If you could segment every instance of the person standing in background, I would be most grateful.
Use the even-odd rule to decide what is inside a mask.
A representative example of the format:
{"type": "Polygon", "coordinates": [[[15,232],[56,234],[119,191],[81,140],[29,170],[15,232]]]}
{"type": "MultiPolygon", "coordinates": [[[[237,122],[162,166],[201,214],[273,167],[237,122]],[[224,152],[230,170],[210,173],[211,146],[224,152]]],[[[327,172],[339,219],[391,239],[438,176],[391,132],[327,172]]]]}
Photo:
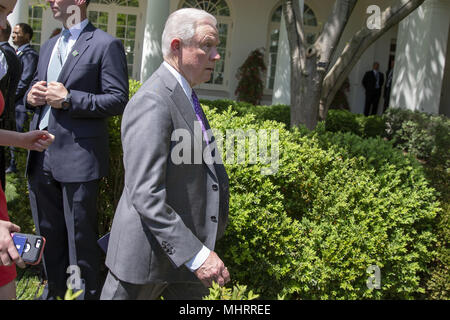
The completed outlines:
{"type": "Polygon", "coordinates": [[[27,164],[27,172],[31,208],[37,232],[48,240],[43,258],[45,275],[48,281],[41,299],[54,299],[65,296],[69,269],[76,270],[74,289],[84,290],[79,299],[98,299],[100,283],[99,277],[101,253],[98,244],[97,200],[100,179],[109,173],[108,117],[122,114],[129,95],[127,65],[124,48],[121,41],[94,26],[87,18],[87,7],[90,0],[47,0],[53,13],[53,17],[63,25],[62,33],[42,44],[36,76],[26,96],[28,106],[36,110],[29,128],[47,129],[58,138],[44,153],[30,152],[27,164]]]}
{"type": "MultiPolygon", "coordinates": [[[[0,89],[5,101],[5,109],[0,119],[0,129],[16,130],[16,124],[15,101],[16,91],[20,78],[22,70],[22,66],[17,56],[14,48],[10,45],[8,41],[11,35],[11,25],[6,20],[6,27],[0,30],[0,49],[3,53],[8,67],[8,71],[0,81],[0,89]]],[[[0,148],[0,177],[2,188],[5,189],[6,182],[5,171],[6,166],[5,149],[2,145],[0,148]]]]}
{"type": "MultiPolygon", "coordinates": [[[[16,263],[21,269],[25,267],[24,263],[18,253],[11,237],[11,233],[16,232],[20,232],[20,227],[10,222],[6,206],[6,199],[2,188],[0,186],[0,300],[8,300],[15,299],[16,295],[15,283],[16,273],[16,263]]],[[[54,136],[44,131],[33,131],[25,133],[21,133],[0,129],[0,146],[16,146],[38,151],[42,151],[50,145],[54,140],[54,136]]],[[[0,32],[7,28],[7,23],[6,18],[12,12],[17,0],[0,0],[0,32]]],[[[5,58],[4,49],[0,47],[0,79],[2,80],[8,71],[8,65],[5,58]]],[[[0,115],[2,114],[5,104],[2,92],[0,90],[0,115]]]]}
{"type": "MultiPolygon", "coordinates": [[[[24,125],[28,118],[27,109],[24,104],[24,96],[30,85],[36,71],[39,57],[37,52],[32,47],[30,43],[33,36],[33,29],[27,23],[19,23],[13,28],[12,39],[13,43],[17,48],[17,55],[22,66],[22,72],[15,96],[15,108],[16,130],[19,132],[24,132],[24,125]]],[[[10,148],[11,159],[9,167],[6,169],[6,173],[13,173],[17,172],[14,148],[10,148]]]]}
{"type": "Polygon", "coordinates": [[[375,62],[373,65],[373,70],[367,71],[363,78],[362,83],[365,89],[365,96],[366,94],[364,114],[366,116],[372,115],[376,115],[378,111],[378,107],[382,89],[384,82],[384,74],[379,71],[379,63],[375,62]]]}

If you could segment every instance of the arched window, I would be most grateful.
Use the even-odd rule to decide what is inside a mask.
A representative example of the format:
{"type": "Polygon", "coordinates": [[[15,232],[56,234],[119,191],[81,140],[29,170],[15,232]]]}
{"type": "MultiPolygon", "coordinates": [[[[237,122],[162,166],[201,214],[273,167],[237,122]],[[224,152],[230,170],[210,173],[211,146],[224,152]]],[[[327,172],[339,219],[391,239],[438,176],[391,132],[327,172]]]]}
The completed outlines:
{"type": "Polygon", "coordinates": [[[91,0],[91,3],[103,4],[108,5],[114,4],[120,6],[139,7],[139,0],[91,0]]]}
{"type": "Polygon", "coordinates": [[[142,9],[139,0],[91,0],[88,10],[88,16],[89,20],[94,26],[107,32],[121,40],[125,49],[129,77],[139,80],[140,66],[140,61],[138,54],[140,51],[139,37],[137,37],[142,27],[142,17],[141,13],[142,9]]]}
{"type": "Polygon", "coordinates": [[[180,8],[196,8],[204,10],[213,15],[217,19],[218,25],[220,43],[218,49],[221,59],[216,64],[215,69],[210,81],[200,87],[211,89],[225,89],[228,85],[228,74],[226,66],[229,58],[229,49],[232,23],[231,12],[226,0],[185,0],[180,3],[180,8]]]}
{"type": "Polygon", "coordinates": [[[41,37],[43,17],[43,13],[44,9],[40,6],[34,5],[29,5],[28,10],[28,24],[32,27],[33,31],[33,37],[31,41],[31,45],[39,54],[39,51],[41,43],[41,37]]]}
{"type": "MultiPolygon", "coordinates": [[[[279,5],[274,11],[271,17],[269,28],[268,50],[266,50],[267,71],[266,88],[272,90],[274,86],[276,68],[278,48],[280,32],[280,27],[282,15],[282,5],[279,5]]],[[[307,44],[312,45],[316,39],[320,31],[320,27],[315,14],[309,6],[305,4],[304,7],[304,14],[303,18],[304,22],[304,27],[307,44]]]]}

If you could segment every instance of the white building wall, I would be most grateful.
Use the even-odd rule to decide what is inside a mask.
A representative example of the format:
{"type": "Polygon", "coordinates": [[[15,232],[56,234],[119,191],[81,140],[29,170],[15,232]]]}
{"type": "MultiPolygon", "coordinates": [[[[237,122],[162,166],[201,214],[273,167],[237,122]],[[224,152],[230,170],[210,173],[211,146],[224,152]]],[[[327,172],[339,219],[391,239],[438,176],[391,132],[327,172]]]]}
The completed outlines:
{"type": "MultiPolygon", "coordinates": [[[[266,47],[267,43],[269,21],[272,10],[279,2],[279,0],[227,0],[231,11],[233,22],[233,26],[231,30],[231,41],[228,46],[228,64],[226,67],[228,70],[228,81],[224,90],[211,90],[203,89],[197,90],[199,94],[202,98],[215,99],[235,99],[235,93],[238,83],[236,76],[238,68],[244,63],[250,52],[256,49],[266,47]]],[[[170,7],[171,12],[177,9],[183,1],[177,0],[171,0],[170,7]]]]}
{"type": "MultiPolygon", "coordinates": [[[[367,49],[358,61],[349,75],[350,88],[347,95],[352,113],[364,113],[365,95],[365,91],[362,85],[362,79],[365,72],[372,69],[373,63],[376,61],[380,63],[380,71],[386,73],[388,68],[391,39],[397,39],[397,27],[394,27],[385,34],[367,49]]],[[[397,0],[359,0],[351,17],[344,31],[340,42],[333,58],[333,64],[342,52],[346,44],[351,38],[356,33],[363,28],[367,28],[367,21],[370,16],[367,12],[367,8],[371,5],[378,5],[382,12],[391,5],[397,2],[397,0]]],[[[378,114],[382,113],[383,98],[381,98],[378,108],[378,114]]]]}
{"type": "MultiPolygon", "coordinates": [[[[359,113],[363,113],[364,108],[365,96],[364,88],[361,83],[364,73],[371,69],[374,61],[380,62],[380,70],[385,73],[388,67],[388,62],[390,49],[391,39],[396,39],[397,35],[397,27],[394,27],[367,49],[355,66],[349,76],[350,86],[348,97],[352,112],[359,113]]],[[[290,104],[290,59],[289,55],[284,53],[289,47],[287,40],[286,29],[281,32],[280,39],[279,62],[277,66],[277,73],[272,103],[290,104]]],[[[366,22],[370,15],[366,13],[368,5],[377,4],[382,11],[397,0],[359,0],[351,17],[343,33],[342,37],[332,61],[334,63],[342,52],[346,44],[357,31],[366,26],[366,22]]],[[[319,3],[316,1],[306,0],[305,2],[314,12],[319,22],[323,26],[331,12],[335,0],[324,0],[319,3]]],[[[383,99],[380,100],[379,112],[382,112],[382,107],[383,99]]]]}
{"type": "Polygon", "coordinates": [[[393,87],[391,95],[391,105],[405,109],[424,111],[435,114],[439,113],[441,94],[443,83],[450,20],[450,0],[428,0],[419,8],[402,22],[400,23],[398,36],[399,40],[397,50],[396,65],[394,70],[393,87]]]}
{"type": "Polygon", "coordinates": [[[443,85],[441,93],[441,97],[440,108],[439,113],[442,114],[447,115],[445,116],[450,117],[450,26],[449,28],[449,34],[447,44],[447,51],[446,62],[443,81],[443,85]]]}

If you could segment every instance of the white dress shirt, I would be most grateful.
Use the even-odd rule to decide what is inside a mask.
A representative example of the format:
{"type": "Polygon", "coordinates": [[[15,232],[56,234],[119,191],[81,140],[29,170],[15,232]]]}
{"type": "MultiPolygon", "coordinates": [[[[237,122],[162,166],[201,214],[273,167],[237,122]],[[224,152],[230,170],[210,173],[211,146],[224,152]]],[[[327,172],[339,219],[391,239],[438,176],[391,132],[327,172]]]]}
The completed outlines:
{"type": "Polygon", "coordinates": [[[18,55],[20,55],[23,50],[28,46],[30,46],[30,44],[28,43],[25,44],[17,48],[16,53],[18,55]]]}
{"type": "MultiPolygon", "coordinates": [[[[87,25],[89,21],[90,20],[86,19],[81,22],[80,23],[69,28],[71,35],[69,38],[67,48],[66,55],[67,56],[63,57],[62,61],[66,61],[68,55],[72,50],[82,31],[87,25]]],[[[56,54],[58,49],[59,41],[62,41],[62,37],[60,36],[54,47],[52,52],[52,56],[56,54]]],[[[61,32],[61,34],[62,34],[65,28],[63,28],[61,32]]]]}
{"type": "Polygon", "coordinates": [[[8,66],[5,55],[4,55],[3,51],[0,51],[0,80],[5,76],[8,70],[8,66]]]}
{"type": "MultiPolygon", "coordinates": [[[[176,79],[181,86],[187,97],[190,102],[194,111],[194,104],[192,98],[192,89],[187,81],[178,71],[165,61],[164,60],[163,64],[171,73],[176,79]]],[[[209,255],[211,250],[207,248],[204,244],[203,247],[197,255],[195,255],[192,259],[185,263],[186,267],[193,272],[196,270],[205,262],[209,255]]]]}

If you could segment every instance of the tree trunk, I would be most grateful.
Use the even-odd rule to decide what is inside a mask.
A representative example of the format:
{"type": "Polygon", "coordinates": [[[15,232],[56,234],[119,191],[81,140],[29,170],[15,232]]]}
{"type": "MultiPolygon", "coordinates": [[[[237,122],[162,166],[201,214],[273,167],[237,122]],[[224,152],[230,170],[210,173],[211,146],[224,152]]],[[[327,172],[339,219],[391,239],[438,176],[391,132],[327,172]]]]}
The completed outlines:
{"type": "Polygon", "coordinates": [[[381,28],[378,30],[371,30],[367,28],[363,28],[354,35],[344,49],[342,54],[324,79],[322,95],[320,101],[320,119],[325,120],[329,108],[337,92],[340,88],[365,50],[391,28],[396,25],[420,6],[425,0],[402,0],[400,4],[394,7],[388,7],[383,13],[381,19],[381,28]]]}
{"type": "Polygon", "coordinates": [[[337,92],[365,50],[393,26],[397,24],[423,3],[425,0],[401,0],[399,5],[387,8],[381,16],[381,30],[370,30],[365,27],[355,34],[333,67],[331,61],[341,37],[356,4],[357,0],[336,0],[329,18],[326,23],[322,32],[314,45],[306,49],[306,45],[303,26],[303,21],[298,0],[284,0],[283,13],[285,17],[291,57],[291,127],[303,125],[310,129],[314,129],[318,121],[325,119],[330,105],[337,92]]]}
{"type": "Polygon", "coordinates": [[[300,11],[298,0],[285,0],[283,10],[286,22],[288,36],[291,54],[291,127],[300,125],[304,125],[311,130],[315,128],[319,119],[319,105],[322,89],[322,85],[330,62],[330,58],[334,52],[349,18],[356,4],[356,0],[336,0],[331,16],[325,26],[325,30],[318,39],[315,44],[305,50],[305,40],[303,26],[303,22],[300,11]]]}

